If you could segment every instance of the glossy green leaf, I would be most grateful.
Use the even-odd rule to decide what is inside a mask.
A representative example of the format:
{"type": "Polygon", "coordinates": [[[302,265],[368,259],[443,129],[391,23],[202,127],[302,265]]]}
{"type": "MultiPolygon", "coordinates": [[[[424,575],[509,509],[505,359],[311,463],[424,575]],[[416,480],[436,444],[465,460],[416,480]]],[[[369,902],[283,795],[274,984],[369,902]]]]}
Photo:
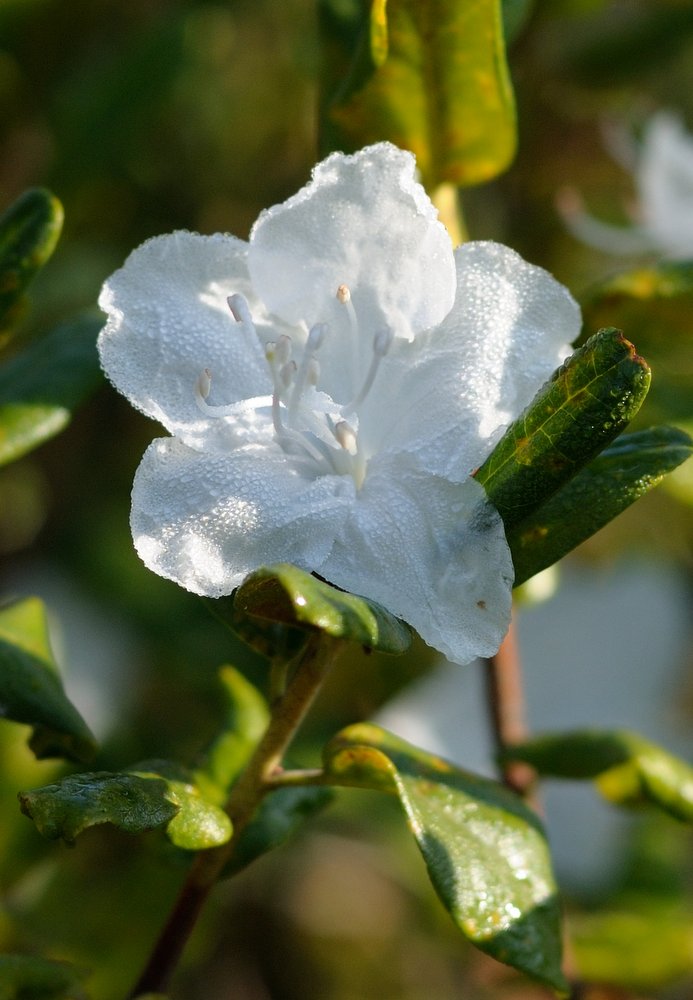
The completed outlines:
{"type": "Polygon", "coordinates": [[[439,897],[467,939],[487,953],[561,992],[568,990],[560,968],[561,950],[560,913],[545,835],[537,816],[516,796],[498,783],[473,775],[408,744],[372,724],[359,724],[342,731],[325,749],[325,767],[330,779],[336,784],[394,792],[400,800],[439,897]]]}
{"type": "Polygon", "coordinates": [[[516,138],[514,101],[505,57],[500,0],[478,0],[463,5],[456,0],[388,0],[387,4],[371,2],[364,11],[353,5],[323,0],[323,35],[326,54],[323,82],[323,149],[354,149],[385,139],[414,152],[426,186],[432,188],[445,181],[458,185],[476,184],[495,176],[507,166],[515,152],[516,138]]]}
{"type": "Polygon", "coordinates": [[[72,844],[78,835],[93,826],[108,823],[134,835],[164,825],[169,839],[177,846],[187,850],[200,850],[224,844],[231,836],[231,824],[227,815],[213,803],[203,798],[199,790],[191,781],[187,781],[181,769],[162,762],[147,762],[128,772],[96,772],[71,775],[55,783],[19,795],[21,809],[35,824],[40,833],[50,839],[61,839],[72,844]]]}
{"type": "Polygon", "coordinates": [[[22,298],[27,285],[52,254],[60,235],[63,219],[63,210],[59,201],[49,192],[43,189],[30,189],[19,197],[0,217],[0,331],[12,326],[21,309],[22,298]]]}
{"type": "Polygon", "coordinates": [[[85,317],[68,323],[27,345],[22,352],[0,367],[0,465],[11,462],[60,432],[69,422],[74,411],[103,379],[96,350],[96,337],[103,323],[100,319],[85,317]]]}
{"type": "Polygon", "coordinates": [[[26,955],[0,954],[0,1000],[85,1000],[86,996],[82,988],[83,981],[87,978],[88,972],[67,963],[26,955]]]}
{"type": "Polygon", "coordinates": [[[541,774],[569,778],[598,778],[598,785],[603,794],[612,801],[626,805],[650,802],[681,821],[693,822],[693,767],[636,734],[621,730],[606,731],[580,730],[574,732],[544,735],[528,742],[507,748],[504,758],[526,761],[541,774]]]}
{"type": "Polygon", "coordinates": [[[515,568],[515,586],[520,585],[536,573],[553,564],[605,525],[662,480],[664,476],[689,458],[693,452],[693,442],[687,434],[677,429],[663,426],[620,436],[608,447],[528,517],[513,525],[507,534],[515,568]]]}
{"type": "Polygon", "coordinates": [[[50,645],[45,608],[38,598],[27,598],[0,608],[0,702],[3,717],[34,727],[29,745],[39,759],[57,756],[80,761],[92,759],[98,745],[86,724],[65,694],[50,645]]]}
{"type": "Polygon", "coordinates": [[[205,755],[204,763],[195,773],[196,783],[204,790],[206,797],[221,803],[225,802],[231,786],[248,761],[258,742],[264,733],[269,719],[267,704],[260,692],[234,668],[227,666],[219,672],[226,702],[224,726],[205,755]]]}
{"type": "Polygon", "coordinates": [[[328,787],[298,787],[280,788],[265,797],[254,817],[243,831],[234,850],[233,856],[224,871],[224,877],[230,877],[264,854],[279,846],[295,834],[305,822],[328,805],[333,800],[333,793],[328,787]]]}
{"type": "Polygon", "coordinates": [[[410,628],[379,605],[365,598],[344,592],[289,564],[279,564],[274,566],[261,568],[247,578],[235,594],[235,604],[238,610],[257,621],[270,622],[324,632],[332,637],[352,641],[382,652],[394,654],[404,653],[411,643],[410,628]]]}
{"type": "Polygon", "coordinates": [[[532,514],[617,436],[637,412],[649,388],[650,374],[649,367],[617,329],[604,329],[592,337],[558,369],[522,414],[510,427],[476,475],[503,519],[507,531],[532,514]]]}
{"type": "Polygon", "coordinates": [[[693,419],[693,262],[664,261],[654,265],[637,268],[617,274],[589,290],[582,303],[586,324],[593,328],[608,322],[628,331],[650,363],[655,374],[647,406],[649,418],[652,422],[679,422],[693,419]]]}

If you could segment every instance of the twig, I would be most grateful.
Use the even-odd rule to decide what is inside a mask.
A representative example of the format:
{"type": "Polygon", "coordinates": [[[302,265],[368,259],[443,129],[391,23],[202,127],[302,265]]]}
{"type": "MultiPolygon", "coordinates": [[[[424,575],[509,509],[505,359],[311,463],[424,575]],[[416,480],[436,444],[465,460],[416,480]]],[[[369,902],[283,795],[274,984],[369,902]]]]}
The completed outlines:
{"type": "Polygon", "coordinates": [[[200,852],[195,859],[167,921],[142,973],[129,998],[133,1000],[143,994],[164,992],[210,892],[233,854],[240,835],[252,817],[264,795],[272,789],[271,777],[280,767],[283,755],[309,709],[334,658],[342,644],[327,636],[317,635],[306,646],[283,696],[276,704],[267,729],[246,768],[232,790],[226,808],[233,825],[233,834],[229,842],[221,847],[200,852]]]}

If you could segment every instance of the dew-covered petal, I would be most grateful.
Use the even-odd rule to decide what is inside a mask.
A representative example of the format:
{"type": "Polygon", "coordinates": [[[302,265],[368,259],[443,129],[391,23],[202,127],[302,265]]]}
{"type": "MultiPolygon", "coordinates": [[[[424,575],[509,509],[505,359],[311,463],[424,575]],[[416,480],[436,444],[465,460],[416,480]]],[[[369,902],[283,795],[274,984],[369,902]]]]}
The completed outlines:
{"type": "Polygon", "coordinates": [[[131,527],[136,550],[149,569],[195,593],[215,598],[231,592],[250,572],[264,564],[288,561],[310,571],[324,561],[353,501],[355,489],[352,478],[326,475],[311,480],[304,478],[278,447],[250,448],[225,454],[197,452],[172,438],[156,439],[148,448],[137,471],[132,494],[131,527]]]}
{"type": "Polygon", "coordinates": [[[385,323],[399,336],[410,339],[418,332],[441,321],[453,303],[455,284],[451,241],[423,187],[415,179],[415,157],[388,143],[381,143],[351,155],[333,154],[315,168],[311,181],[294,196],[262,213],[251,232],[248,262],[255,290],[269,309],[291,323],[339,322],[339,307],[334,296],[341,285],[348,286],[361,329],[368,338],[385,323]]]}
{"type": "Polygon", "coordinates": [[[457,294],[454,306],[441,325],[410,344],[395,345],[383,363],[375,388],[360,411],[361,432],[371,452],[404,450],[417,455],[422,466],[433,473],[462,482],[485,459],[509,422],[518,416],[544,382],[571,352],[570,343],[580,332],[580,310],[568,291],[543,269],[525,262],[516,252],[492,242],[473,242],[456,249],[457,294]]]}
{"type": "Polygon", "coordinates": [[[687,133],[680,118],[666,112],[660,112],[652,117],[648,123],[637,171],[637,180],[645,226],[651,235],[652,249],[657,247],[673,258],[693,258],[693,136],[687,133]]]}
{"type": "Polygon", "coordinates": [[[443,652],[452,662],[465,663],[477,656],[490,656],[496,651],[509,625],[513,568],[500,517],[487,502],[482,487],[472,479],[459,485],[421,471],[410,456],[400,455],[371,463],[364,485],[329,557],[317,571],[336,585],[379,602],[413,626],[427,643],[443,652]]]}
{"type": "Polygon", "coordinates": [[[271,382],[258,337],[248,328],[234,320],[225,299],[236,291],[248,297],[257,314],[262,309],[252,296],[246,265],[247,244],[228,235],[203,236],[182,231],[149,240],[130,255],[122,268],[113,274],[104,285],[98,302],[109,318],[98,340],[101,362],[110,380],[135,406],[193,447],[228,448],[229,442],[228,421],[205,418],[195,403],[195,384],[202,370],[208,368],[213,376],[213,402],[228,404],[250,397],[261,396],[271,392],[271,382]]]}

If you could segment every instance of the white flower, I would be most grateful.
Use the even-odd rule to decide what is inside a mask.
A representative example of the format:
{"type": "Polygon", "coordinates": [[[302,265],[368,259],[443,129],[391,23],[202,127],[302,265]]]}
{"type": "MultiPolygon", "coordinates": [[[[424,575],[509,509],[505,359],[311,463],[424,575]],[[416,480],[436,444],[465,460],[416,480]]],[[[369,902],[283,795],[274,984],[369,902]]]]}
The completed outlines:
{"type": "Polygon", "coordinates": [[[611,225],[595,218],[584,211],[580,197],[573,190],[564,191],[559,198],[559,208],[571,232],[577,237],[595,248],[619,255],[654,254],[672,259],[693,259],[693,136],[686,131],[680,119],[671,113],[658,112],[647,122],[640,145],[634,144],[622,129],[613,129],[607,133],[610,148],[616,159],[633,172],[637,196],[634,224],[630,227],[611,225]]]}
{"type": "Polygon", "coordinates": [[[205,237],[183,231],[148,241],[105,283],[99,303],[110,316],[98,342],[103,366],[111,381],[137,408],[160,421],[173,436],[153,441],[143,458],[133,488],[131,523],[136,549],[149,568],[196,593],[215,597],[229,593],[259,565],[287,561],[381,604],[413,625],[428,642],[459,663],[495,652],[508,625],[513,571],[501,520],[472,476],[503,432],[565,355],[579,328],[579,307],[551,276],[500,245],[472,242],[455,251],[416,175],[413,157],[384,142],[350,156],[333,154],[316,168],[311,182],[288,201],[260,214],[247,243],[228,235],[205,237]]]}

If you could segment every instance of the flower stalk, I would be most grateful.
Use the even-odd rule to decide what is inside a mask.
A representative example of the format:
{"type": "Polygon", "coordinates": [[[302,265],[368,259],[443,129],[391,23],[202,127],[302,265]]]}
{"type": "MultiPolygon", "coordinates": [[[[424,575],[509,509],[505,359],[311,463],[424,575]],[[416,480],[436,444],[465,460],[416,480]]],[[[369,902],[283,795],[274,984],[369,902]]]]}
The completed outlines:
{"type": "Polygon", "coordinates": [[[265,795],[276,787],[272,780],[273,775],[280,771],[283,757],[317,695],[328,671],[343,643],[323,634],[317,634],[306,644],[283,695],[276,703],[267,729],[245,769],[232,789],[225,809],[233,824],[233,835],[226,845],[197,854],[195,859],[157,942],[130,996],[131,1000],[148,993],[159,993],[166,989],[208,896],[231,858],[242,833],[265,795]]]}

